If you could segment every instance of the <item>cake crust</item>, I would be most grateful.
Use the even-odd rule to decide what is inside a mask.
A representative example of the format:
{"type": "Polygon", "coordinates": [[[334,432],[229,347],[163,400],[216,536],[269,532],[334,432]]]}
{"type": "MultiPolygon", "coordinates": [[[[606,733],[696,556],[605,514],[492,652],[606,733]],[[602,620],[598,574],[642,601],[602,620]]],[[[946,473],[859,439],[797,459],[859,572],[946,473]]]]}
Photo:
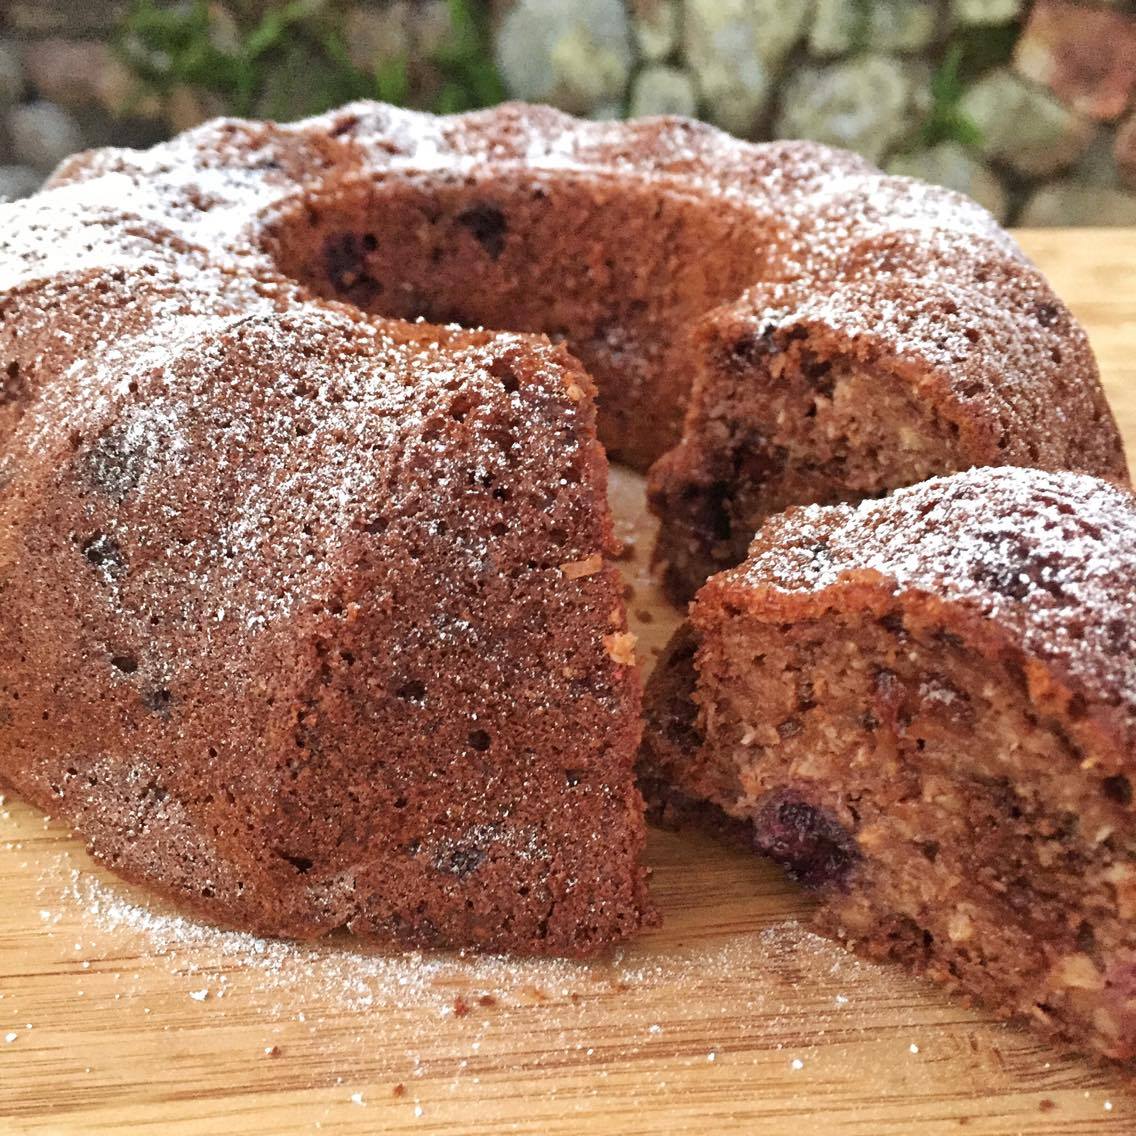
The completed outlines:
{"type": "MultiPolygon", "coordinates": [[[[223,250],[224,264],[380,315],[547,333],[568,343],[600,387],[600,436],[612,457],[643,470],[667,453],[652,476],[652,496],[663,523],[659,555],[677,596],[741,557],[761,518],[789,504],[855,498],[975,464],[1025,464],[1126,478],[1119,442],[1083,332],[1038,271],[985,210],[961,195],[908,178],[887,176],[854,154],[809,142],[746,143],[699,122],[665,117],[622,123],[585,122],[548,108],[511,104],[457,116],[434,116],[368,102],[292,125],[226,120],[209,123],[145,153],[104,150],[70,159],[52,180],[92,208],[81,186],[94,182],[129,203],[130,228],[151,235],[160,227],[171,246],[223,250]],[[825,399],[822,371],[846,363],[864,374],[866,398],[880,402],[879,438],[859,421],[795,435],[761,412],[768,382],[783,383],[796,364],[794,341],[809,348],[802,378],[825,399]],[[814,485],[780,483],[787,450],[793,466],[822,465],[814,485]],[[894,404],[907,399],[933,414],[897,423],[894,404]],[[874,445],[877,470],[871,476],[853,466],[874,445]],[[907,430],[929,443],[911,455],[907,430]]],[[[108,239],[122,243],[122,206],[108,239]]],[[[815,401],[795,400],[791,413],[806,415],[815,401]]]]}

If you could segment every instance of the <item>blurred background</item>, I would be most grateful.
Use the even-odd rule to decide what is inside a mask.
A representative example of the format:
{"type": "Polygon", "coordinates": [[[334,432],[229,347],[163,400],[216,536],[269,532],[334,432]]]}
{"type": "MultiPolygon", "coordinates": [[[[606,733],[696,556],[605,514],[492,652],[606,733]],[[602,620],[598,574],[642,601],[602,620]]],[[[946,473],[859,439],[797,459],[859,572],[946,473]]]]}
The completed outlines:
{"type": "Polygon", "coordinates": [[[807,137],[855,149],[889,170],[923,177],[970,193],[1006,223],[1025,225],[1136,225],[1136,0],[1084,3],[1071,0],[424,0],[0,0],[0,197],[31,193],[56,163],[73,150],[106,144],[144,146],[220,113],[293,119],[362,96],[443,112],[458,111],[512,98],[550,103],[580,115],[604,118],[665,113],[699,116],[745,138],[807,137]]]}

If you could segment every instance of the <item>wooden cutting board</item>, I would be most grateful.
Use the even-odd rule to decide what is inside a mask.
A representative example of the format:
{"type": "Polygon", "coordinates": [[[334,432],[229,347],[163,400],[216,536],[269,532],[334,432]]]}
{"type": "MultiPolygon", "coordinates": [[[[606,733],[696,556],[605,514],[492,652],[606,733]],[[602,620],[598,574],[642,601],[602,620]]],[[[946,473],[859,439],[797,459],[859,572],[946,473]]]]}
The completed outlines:
{"type": "MultiPolygon", "coordinates": [[[[861,963],[802,929],[809,904],[774,868],[699,840],[653,833],[648,854],[664,928],[599,963],[585,964],[360,952],[344,940],[302,947],[223,932],[187,920],[94,867],[78,842],[30,808],[12,800],[0,805],[0,1133],[377,1133],[699,1133],[890,1136],[1136,1133],[1136,1085],[1118,1071],[1067,1054],[898,972],[861,963]]],[[[1136,231],[1026,232],[1021,239],[1090,330],[1116,411],[1136,455],[1136,231]]],[[[676,620],[645,571],[651,537],[638,478],[617,474],[614,495],[623,535],[634,542],[631,611],[647,665],[676,620]]]]}

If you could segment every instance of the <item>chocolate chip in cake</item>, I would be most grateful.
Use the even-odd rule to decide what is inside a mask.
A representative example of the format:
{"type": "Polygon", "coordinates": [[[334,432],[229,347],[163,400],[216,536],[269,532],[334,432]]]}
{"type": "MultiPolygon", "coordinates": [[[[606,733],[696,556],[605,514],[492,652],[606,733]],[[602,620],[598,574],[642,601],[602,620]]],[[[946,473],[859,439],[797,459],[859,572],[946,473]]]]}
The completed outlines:
{"type": "Polygon", "coordinates": [[[323,260],[325,274],[335,292],[343,296],[358,306],[364,308],[374,301],[381,292],[383,286],[365,271],[369,242],[353,233],[340,233],[327,238],[323,246],[323,260]]]}
{"type": "Polygon", "coordinates": [[[420,680],[410,680],[398,687],[395,693],[396,697],[404,701],[419,703],[425,702],[426,696],[426,687],[420,680]]]}
{"type": "Polygon", "coordinates": [[[476,870],[485,859],[485,851],[473,845],[454,845],[439,853],[434,862],[435,867],[438,871],[460,878],[464,878],[476,870]]]}
{"type": "Polygon", "coordinates": [[[742,336],[734,342],[730,349],[731,357],[740,364],[749,364],[763,356],[774,354],[779,348],[774,337],[774,325],[768,324],[759,332],[752,332],[742,336]]]}
{"type": "Polygon", "coordinates": [[[458,214],[457,222],[467,229],[493,260],[497,260],[505,248],[508,226],[504,213],[494,205],[487,203],[479,203],[458,214]]]}
{"type": "Polygon", "coordinates": [[[0,406],[16,402],[23,398],[26,388],[26,381],[18,361],[9,362],[0,379],[0,406]]]}
{"type": "Polygon", "coordinates": [[[158,688],[144,692],[141,699],[144,706],[152,712],[162,717],[168,717],[173,698],[172,694],[168,689],[158,688]]]}
{"type": "Polygon", "coordinates": [[[293,866],[300,875],[307,874],[311,870],[314,865],[314,861],[310,858],[303,856],[291,854],[282,851],[278,851],[279,857],[293,866]]]}
{"type": "Polygon", "coordinates": [[[81,551],[86,559],[107,578],[115,577],[125,571],[126,565],[119,544],[102,532],[96,532],[82,544],[81,551]]]}
{"type": "Polygon", "coordinates": [[[1133,793],[1131,784],[1128,778],[1121,774],[1106,778],[1102,783],[1102,790],[1107,799],[1123,806],[1131,805],[1133,798],[1133,793]]]}

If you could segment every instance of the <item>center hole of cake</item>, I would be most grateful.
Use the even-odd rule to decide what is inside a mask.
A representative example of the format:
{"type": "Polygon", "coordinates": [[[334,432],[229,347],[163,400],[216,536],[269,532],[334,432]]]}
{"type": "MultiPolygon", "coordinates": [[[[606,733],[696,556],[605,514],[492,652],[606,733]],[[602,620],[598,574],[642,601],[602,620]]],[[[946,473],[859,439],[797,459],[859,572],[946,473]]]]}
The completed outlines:
{"type": "Polygon", "coordinates": [[[545,334],[566,344],[590,372],[600,392],[600,434],[612,457],[641,469],[675,442],[695,367],[687,335],[702,314],[732,298],[760,274],[760,243],[751,231],[753,221],[724,202],[710,207],[655,180],[629,185],[569,171],[524,170],[483,179],[402,175],[344,186],[303,201],[269,230],[270,250],[281,270],[322,296],[348,302],[368,312],[401,319],[545,334]]]}

